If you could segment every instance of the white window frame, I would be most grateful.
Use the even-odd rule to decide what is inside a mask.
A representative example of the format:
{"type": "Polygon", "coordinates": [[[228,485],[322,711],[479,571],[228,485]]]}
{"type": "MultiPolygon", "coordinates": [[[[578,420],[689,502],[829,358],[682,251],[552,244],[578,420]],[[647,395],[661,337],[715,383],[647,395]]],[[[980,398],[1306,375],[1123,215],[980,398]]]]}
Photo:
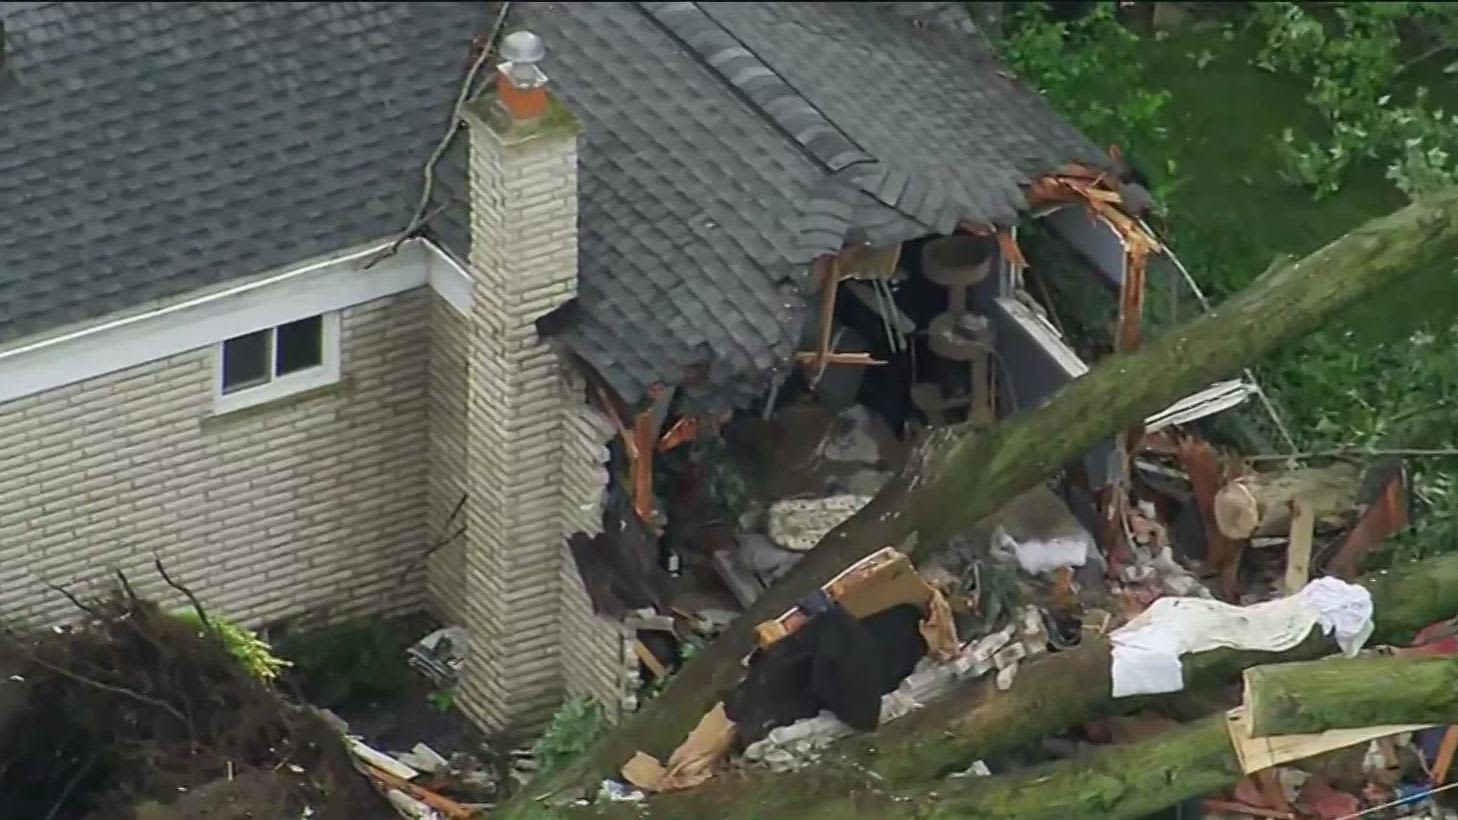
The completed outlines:
{"type": "MultiPolygon", "coordinates": [[[[295,394],[336,383],[341,378],[340,317],[339,311],[327,311],[317,315],[321,318],[321,364],[282,375],[272,375],[276,364],[276,342],[270,339],[268,364],[271,376],[268,382],[254,386],[240,388],[229,393],[223,393],[224,347],[229,339],[214,345],[214,364],[213,394],[215,414],[222,414],[270,403],[295,394]]],[[[275,325],[257,329],[276,333],[279,326],[275,325]]]]}

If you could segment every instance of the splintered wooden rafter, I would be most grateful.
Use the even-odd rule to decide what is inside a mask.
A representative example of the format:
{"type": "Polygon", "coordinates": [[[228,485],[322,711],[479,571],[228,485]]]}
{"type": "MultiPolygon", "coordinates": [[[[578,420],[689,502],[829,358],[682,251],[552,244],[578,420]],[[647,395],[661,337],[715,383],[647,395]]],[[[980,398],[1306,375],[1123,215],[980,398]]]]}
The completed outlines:
{"type": "Polygon", "coordinates": [[[886,248],[878,248],[866,245],[847,246],[836,256],[827,255],[817,258],[812,266],[812,274],[817,282],[820,296],[816,350],[795,353],[795,362],[804,367],[811,387],[818,385],[829,365],[871,366],[886,364],[867,353],[837,353],[831,349],[835,307],[841,280],[845,278],[870,278],[889,279],[894,273],[900,257],[900,244],[886,248]]]}
{"type": "MultiPolygon", "coordinates": [[[[1073,164],[1055,174],[1036,180],[1029,188],[1029,200],[1036,207],[1058,204],[1081,204],[1113,230],[1124,248],[1124,273],[1120,283],[1118,319],[1115,330],[1115,351],[1122,354],[1138,349],[1142,339],[1142,319],[1147,261],[1150,255],[1163,250],[1163,245],[1136,219],[1122,209],[1123,197],[1112,188],[1108,173],[1073,164]]],[[[1124,522],[1127,511],[1127,496],[1122,484],[1132,473],[1132,459],[1145,432],[1142,422],[1135,422],[1118,439],[1123,479],[1117,481],[1102,494],[1103,535],[1110,548],[1110,571],[1116,572],[1121,558],[1128,557],[1130,547],[1124,522]]]]}

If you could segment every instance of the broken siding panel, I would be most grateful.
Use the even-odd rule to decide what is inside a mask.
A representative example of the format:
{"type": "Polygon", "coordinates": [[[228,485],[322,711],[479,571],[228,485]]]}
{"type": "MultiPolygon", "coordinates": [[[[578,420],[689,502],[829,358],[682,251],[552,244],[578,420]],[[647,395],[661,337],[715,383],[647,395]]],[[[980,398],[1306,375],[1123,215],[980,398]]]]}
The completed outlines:
{"type": "Polygon", "coordinates": [[[328,619],[418,609],[425,589],[418,560],[424,520],[426,472],[425,407],[428,297],[423,289],[344,310],[341,321],[343,383],[339,387],[231,416],[213,416],[213,347],[203,348],[0,405],[0,617],[30,625],[71,618],[75,608],[43,584],[105,580],[111,566],[124,570],[140,593],[170,605],[181,602],[152,569],[154,550],[173,573],[222,615],[252,625],[303,615],[328,619]]]}

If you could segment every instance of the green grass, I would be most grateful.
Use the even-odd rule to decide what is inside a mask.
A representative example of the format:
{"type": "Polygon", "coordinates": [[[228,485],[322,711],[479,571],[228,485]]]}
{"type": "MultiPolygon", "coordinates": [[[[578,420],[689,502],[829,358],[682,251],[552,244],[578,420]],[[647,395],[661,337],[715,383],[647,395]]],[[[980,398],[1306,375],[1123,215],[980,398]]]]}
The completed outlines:
{"type": "MultiPolygon", "coordinates": [[[[1167,92],[1169,97],[1158,117],[1159,128],[1137,133],[1093,133],[1102,144],[1115,143],[1154,179],[1168,211],[1160,226],[1198,282],[1217,301],[1247,285],[1280,254],[1302,256],[1368,220],[1400,208],[1407,200],[1385,177],[1382,165],[1370,161],[1354,166],[1339,192],[1321,199],[1285,180],[1278,139],[1289,128],[1299,140],[1320,138],[1323,120],[1305,100],[1307,78],[1269,73],[1252,65],[1262,35],[1246,28],[1240,6],[1231,5],[1220,20],[1202,20],[1165,35],[1145,35],[1136,53],[1139,66],[1127,75],[1146,92],[1167,92]]],[[[1436,282],[1434,276],[1358,307],[1309,337],[1263,362],[1256,370],[1275,397],[1299,445],[1312,449],[1358,444],[1441,448],[1458,442],[1458,274],[1436,282]]],[[[1417,466],[1419,494],[1427,513],[1426,528],[1445,528],[1422,539],[1401,538],[1397,549],[1418,556],[1436,544],[1458,545],[1458,498],[1447,492],[1454,462],[1432,462],[1417,466]]],[[[1441,73],[1443,61],[1434,61],[1407,77],[1394,96],[1408,95],[1421,83],[1441,108],[1458,111],[1458,82],[1441,73]]],[[[1085,84],[1092,99],[1054,99],[1076,123],[1083,104],[1118,108],[1121,84],[1100,81],[1085,84]]]]}

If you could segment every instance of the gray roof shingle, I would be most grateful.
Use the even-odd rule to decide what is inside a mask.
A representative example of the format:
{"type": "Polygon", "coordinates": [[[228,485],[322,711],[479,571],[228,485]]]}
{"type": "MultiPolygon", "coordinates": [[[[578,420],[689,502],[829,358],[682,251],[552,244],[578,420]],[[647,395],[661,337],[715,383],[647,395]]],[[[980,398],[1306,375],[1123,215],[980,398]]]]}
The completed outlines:
{"type": "MultiPolygon", "coordinates": [[[[1024,205],[1020,185],[1071,160],[1107,165],[1107,158],[1001,67],[954,3],[604,3],[513,3],[507,28],[527,28],[544,37],[551,84],[586,126],[580,149],[580,293],[573,306],[543,322],[630,402],[656,383],[678,383],[691,370],[705,375],[696,394],[711,406],[742,405],[761,392],[774,369],[785,367],[808,314],[804,275],[813,257],[838,249],[850,234],[880,244],[951,230],[959,220],[1010,224],[1024,205]]],[[[442,132],[470,57],[470,39],[490,27],[497,4],[442,3],[132,4],[0,3],[9,34],[9,68],[0,85],[0,342],[388,236],[405,225],[418,189],[421,164],[442,132]]],[[[438,171],[430,232],[463,258],[469,249],[463,139],[457,138],[438,171]]]]}
{"type": "Polygon", "coordinates": [[[465,4],[347,3],[3,3],[8,58],[0,80],[0,343],[293,263],[398,232],[409,219],[422,164],[448,122],[452,99],[470,61],[471,36],[490,27],[489,9],[465,4]]]}
{"type": "Polygon", "coordinates": [[[1071,161],[1106,167],[1110,159],[1004,70],[964,13],[952,3],[647,3],[533,4],[514,5],[509,25],[541,34],[547,44],[546,72],[569,106],[588,124],[581,148],[581,282],[578,303],[552,328],[626,399],[637,401],[654,382],[678,383],[694,365],[708,365],[705,396],[711,405],[744,404],[762,392],[774,368],[784,368],[807,317],[806,272],[813,257],[839,249],[851,235],[879,245],[953,230],[960,221],[1011,225],[1025,206],[1022,185],[1071,161]]]}

